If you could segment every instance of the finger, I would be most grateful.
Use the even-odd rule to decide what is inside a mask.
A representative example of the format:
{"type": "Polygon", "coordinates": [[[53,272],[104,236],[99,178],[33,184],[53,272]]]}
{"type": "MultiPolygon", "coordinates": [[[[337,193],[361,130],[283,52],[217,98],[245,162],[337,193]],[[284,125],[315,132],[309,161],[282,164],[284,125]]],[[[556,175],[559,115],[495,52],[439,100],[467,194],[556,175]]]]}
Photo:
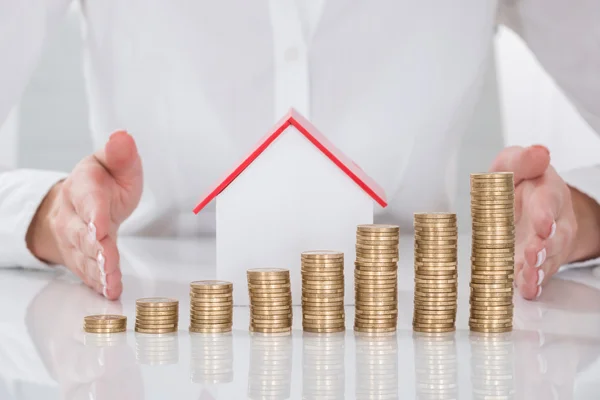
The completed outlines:
{"type": "Polygon", "coordinates": [[[537,269],[533,268],[523,268],[517,277],[517,285],[519,292],[524,299],[533,300],[538,298],[542,291],[541,286],[537,286],[537,269]]]}
{"type": "Polygon", "coordinates": [[[512,171],[514,174],[514,182],[515,186],[524,180],[529,179],[533,179],[541,176],[546,170],[550,163],[550,153],[546,147],[539,145],[535,145],[526,148],[515,146],[505,148],[497,157],[492,164],[491,169],[492,172],[508,172],[512,171]]]}
{"type": "MultiPolygon", "coordinates": [[[[574,229],[573,224],[569,218],[560,218],[555,225],[554,232],[546,242],[546,246],[549,258],[563,255],[563,252],[570,247],[569,244],[573,238],[574,234],[574,229]]],[[[564,259],[567,257],[561,257],[564,259]]]]}
{"type": "Polygon", "coordinates": [[[104,148],[96,152],[94,156],[97,160],[112,176],[120,186],[127,188],[139,185],[140,181],[139,177],[142,172],[141,162],[135,142],[132,136],[124,131],[117,131],[111,135],[104,148]]]}
{"type": "Polygon", "coordinates": [[[98,254],[96,260],[100,269],[104,272],[106,283],[106,297],[112,300],[116,299],[121,295],[122,289],[122,283],[121,285],[122,275],[120,269],[120,257],[116,242],[116,240],[109,236],[102,240],[100,243],[104,250],[98,254]]]}
{"type": "Polygon", "coordinates": [[[545,246],[545,242],[535,234],[532,234],[527,240],[527,244],[525,247],[523,257],[524,255],[525,266],[532,268],[539,268],[545,261],[547,257],[547,251],[545,246]]]}
{"type": "Polygon", "coordinates": [[[564,197],[561,190],[553,190],[549,185],[537,186],[532,193],[527,207],[532,227],[535,232],[540,238],[545,239],[550,237],[556,229],[555,221],[559,219],[564,202],[564,197]]]}

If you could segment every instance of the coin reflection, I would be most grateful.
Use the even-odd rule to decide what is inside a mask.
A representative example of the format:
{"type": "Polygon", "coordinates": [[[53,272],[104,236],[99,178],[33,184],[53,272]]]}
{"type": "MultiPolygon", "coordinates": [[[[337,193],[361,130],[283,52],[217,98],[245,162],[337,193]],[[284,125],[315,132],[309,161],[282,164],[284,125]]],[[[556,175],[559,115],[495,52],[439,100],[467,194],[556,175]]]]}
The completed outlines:
{"type": "Polygon", "coordinates": [[[292,338],[289,334],[281,335],[269,335],[257,333],[251,334],[250,351],[250,360],[248,380],[248,397],[251,399],[261,399],[265,400],[286,399],[290,397],[292,362],[292,338]]]}
{"type": "Polygon", "coordinates": [[[398,398],[398,350],[397,337],[395,333],[391,335],[372,335],[355,333],[356,337],[355,341],[356,345],[356,377],[355,390],[357,399],[393,399],[398,398]]]}
{"type": "Polygon", "coordinates": [[[440,400],[458,399],[458,384],[457,380],[458,370],[456,345],[454,333],[435,334],[421,333],[416,333],[413,335],[415,354],[414,352],[416,384],[416,397],[419,399],[433,399],[440,400]]]}
{"type": "Polygon", "coordinates": [[[473,395],[473,399],[513,399],[515,394],[514,379],[513,341],[511,333],[498,334],[472,333],[469,338],[471,350],[471,376],[473,395]]]}
{"type": "Polygon", "coordinates": [[[231,382],[233,379],[233,353],[232,334],[230,333],[209,334],[193,333],[190,334],[191,347],[191,381],[195,383],[210,384],[215,384],[231,382]]]}
{"type": "Polygon", "coordinates": [[[146,334],[136,333],[136,356],[138,363],[148,365],[162,365],[175,364],[178,362],[179,354],[179,346],[177,333],[164,334],[146,334]]]}
{"type": "Polygon", "coordinates": [[[343,332],[332,334],[318,334],[303,332],[303,376],[302,383],[303,399],[307,400],[318,399],[343,399],[345,387],[345,368],[344,364],[345,360],[345,333],[343,332]]]}

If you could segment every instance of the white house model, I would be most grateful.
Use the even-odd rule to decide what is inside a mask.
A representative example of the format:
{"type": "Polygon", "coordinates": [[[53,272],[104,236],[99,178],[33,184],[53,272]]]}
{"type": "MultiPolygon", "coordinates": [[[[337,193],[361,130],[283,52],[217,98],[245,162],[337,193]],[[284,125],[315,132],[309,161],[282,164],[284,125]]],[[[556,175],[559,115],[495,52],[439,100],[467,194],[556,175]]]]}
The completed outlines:
{"type": "Polygon", "coordinates": [[[217,278],[234,282],[234,303],[245,306],[249,301],[245,271],[251,268],[266,267],[288,268],[291,274],[293,303],[298,306],[301,302],[301,251],[325,249],[343,251],[345,255],[345,304],[354,304],[354,284],[355,234],[357,225],[373,223],[373,200],[383,207],[387,206],[384,191],[354,163],[338,150],[307,120],[292,109],[258,144],[255,149],[204,197],[194,210],[197,214],[217,196],[216,215],[216,246],[217,278]]]}

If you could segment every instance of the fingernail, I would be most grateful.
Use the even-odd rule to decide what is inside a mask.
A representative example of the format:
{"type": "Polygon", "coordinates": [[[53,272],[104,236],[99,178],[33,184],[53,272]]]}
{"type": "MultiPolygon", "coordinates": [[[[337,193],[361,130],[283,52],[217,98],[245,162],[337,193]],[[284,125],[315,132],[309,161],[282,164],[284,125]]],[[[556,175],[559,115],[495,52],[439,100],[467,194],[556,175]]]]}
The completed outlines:
{"type": "Polygon", "coordinates": [[[539,347],[541,348],[545,343],[545,336],[543,332],[541,331],[537,331],[539,340],[539,347]]]}
{"type": "Polygon", "coordinates": [[[538,275],[537,286],[540,286],[542,283],[544,279],[545,275],[544,271],[541,269],[538,270],[538,275]]]}
{"type": "Polygon", "coordinates": [[[548,238],[550,239],[555,235],[557,226],[555,221],[554,221],[551,227],[551,231],[549,236],[548,238]]]}
{"type": "Polygon", "coordinates": [[[544,248],[538,252],[537,255],[537,259],[535,267],[538,268],[543,264],[546,258],[546,249],[544,248]]]}
{"type": "Polygon", "coordinates": [[[88,238],[90,242],[90,243],[94,243],[96,240],[96,228],[94,223],[93,222],[89,222],[88,227],[88,238]]]}
{"type": "Polygon", "coordinates": [[[542,293],[542,286],[538,286],[536,297],[536,299],[540,297],[542,293]]]}
{"type": "Polygon", "coordinates": [[[107,288],[105,285],[103,288],[103,294],[105,298],[108,298],[107,289],[107,288]]]}
{"type": "Polygon", "coordinates": [[[545,374],[547,371],[548,366],[545,358],[542,354],[538,354],[537,357],[539,371],[541,374],[545,374]]]}
{"type": "Polygon", "coordinates": [[[102,251],[98,251],[97,260],[98,266],[102,274],[105,274],[105,259],[103,255],[102,251]]]}
{"type": "Polygon", "coordinates": [[[543,145],[539,145],[540,144],[536,145],[532,145],[531,147],[533,148],[537,148],[543,150],[549,155],[550,153],[549,149],[545,146],[543,145]]]}

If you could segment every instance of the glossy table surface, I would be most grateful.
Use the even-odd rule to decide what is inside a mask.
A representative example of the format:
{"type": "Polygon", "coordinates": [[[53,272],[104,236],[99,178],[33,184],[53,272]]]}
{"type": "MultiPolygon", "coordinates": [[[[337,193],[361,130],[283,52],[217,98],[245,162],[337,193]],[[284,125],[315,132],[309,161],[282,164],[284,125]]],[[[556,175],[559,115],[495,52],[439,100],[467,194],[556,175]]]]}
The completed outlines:
{"type": "MultiPolygon", "coordinates": [[[[384,399],[473,399],[496,398],[527,399],[600,399],[600,281],[592,268],[567,269],[550,281],[538,301],[528,302],[515,295],[515,331],[509,334],[488,336],[472,334],[468,331],[469,236],[462,236],[459,254],[459,308],[456,333],[435,337],[414,335],[411,329],[413,277],[411,237],[402,237],[399,288],[399,323],[396,335],[381,337],[359,337],[350,328],[343,334],[328,336],[311,335],[302,333],[300,307],[294,309],[294,329],[291,336],[251,336],[247,330],[249,316],[247,307],[235,307],[233,333],[225,335],[191,335],[187,332],[189,281],[215,277],[213,239],[175,240],[125,238],[120,242],[125,291],[120,301],[109,302],[86,288],[64,271],[39,272],[14,269],[0,271],[0,399],[254,399],[359,399],[363,398],[384,399]],[[135,299],[148,296],[170,296],[180,299],[180,329],[177,335],[156,336],[135,334],[131,329],[135,316],[135,299]],[[95,313],[122,313],[129,318],[129,332],[107,339],[85,334],[82,330],[83,316],[95,313]]],[[[353,307],[346,308],[347,327],[352,327],[353,307]]]]}

